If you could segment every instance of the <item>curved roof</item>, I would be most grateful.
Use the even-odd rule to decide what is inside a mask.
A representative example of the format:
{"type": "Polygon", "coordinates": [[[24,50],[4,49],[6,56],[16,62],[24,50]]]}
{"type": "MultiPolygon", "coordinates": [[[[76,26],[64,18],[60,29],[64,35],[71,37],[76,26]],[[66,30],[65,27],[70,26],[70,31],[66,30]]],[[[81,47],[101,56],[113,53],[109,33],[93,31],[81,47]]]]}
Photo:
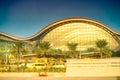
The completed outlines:
{"type": "Polygon", "coordinates": [[[113,30],[107,26],[95,20],[87,18],[75,17],[71,17],[73,18],[68,18],[62,19],[52,23],[45,27],[35,34],[29,37],[24,38],[16,36],[11,35],[6,33],[0,32],[0,36],[1,35],[8,37],[12,39],[19,40],[34,40],[39,37],[41,37],[46,34],[48,34],[46,33],[56,28],[57,27],[59,27],[59,25],[68,24],[66,23],[75,22],[84,22],[92,24],[97,26],[105,30],[112,35],[115,35],[120,36],[120,33],[117,32],[113,30]]]}
{"type": "Polygon", "coordinates": [[[39,36],[41,36],[45,34],[45,32],[51,31],[53,29],[57,27],[59,27],[59,25],[61,25],[72,22],[79,22],[80,21],[90,23],[96,25],[100,26],[99,27],[105,30],[111,34],[115,34],[119,36],[120,36],[120,33],[117,32],[113,30],[107,26],[95,20],[94,20],[87,18],[75,17],[71,17],[73,18],[68,18],[59,20],[53,23],[52,23],[45,27],[37,33],[32,36],[26,38],[26,39],[31,40],[37,38],[39,36]],[[101,27],[101,26],[102,26],[103,27],[101,27]]]}
{"type": "Polygon", "coordinates": [[[9,38],[13,40],[25,40],[25,38],[17,36],[12,35],[4,32],[0,32],[0,36],[4,36],[9,38]]]}

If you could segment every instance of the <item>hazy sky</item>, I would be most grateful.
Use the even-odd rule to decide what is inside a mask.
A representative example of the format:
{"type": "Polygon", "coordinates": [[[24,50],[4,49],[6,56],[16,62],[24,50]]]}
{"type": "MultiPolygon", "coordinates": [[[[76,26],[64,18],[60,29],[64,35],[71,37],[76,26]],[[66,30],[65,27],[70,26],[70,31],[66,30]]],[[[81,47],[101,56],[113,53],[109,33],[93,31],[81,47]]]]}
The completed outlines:
{"type": "Polygon", "coordinates": [[[51,23],[64,18],[75,17],[84,17],[93,19],[103,23],[104,24],[108,26],[114,30],[118,32],[120,32],[120,0],[0,0],[0,32],[5,32],[10,34],[17,35],[25,37],[31,36],[36,33],[41,29],[51,23]]]}

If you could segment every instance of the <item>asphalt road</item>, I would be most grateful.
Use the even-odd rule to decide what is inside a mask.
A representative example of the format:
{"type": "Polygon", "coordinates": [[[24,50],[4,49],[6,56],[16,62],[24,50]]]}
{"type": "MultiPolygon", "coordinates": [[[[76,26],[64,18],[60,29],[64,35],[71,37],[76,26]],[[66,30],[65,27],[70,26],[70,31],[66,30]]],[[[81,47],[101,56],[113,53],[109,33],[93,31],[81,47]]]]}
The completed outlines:
{"type": "Polygon", "coordinates": [[[0,75],[0,80],[120,80],[120,78],[118,77],[104,77],[106,76],[102,77],[97,77],[91,76],[93,77],[89,77],[85,76],[87,77],[83,77],[81,76],[82,77],[77,77],[65,76],[65,73],[48,73],[48,76],[43,76],[45,77],[41,76],[38,76],[38,73],[12,73],[4,72],[6,73],[1,72],[0,75]]]}
{"type": "Polygon", "coordinates": [[[6,77],[1,77],[0,80],[120,80],[120,79],[119,79],[115,77],[8,77],[4,78],[6,77]]]}

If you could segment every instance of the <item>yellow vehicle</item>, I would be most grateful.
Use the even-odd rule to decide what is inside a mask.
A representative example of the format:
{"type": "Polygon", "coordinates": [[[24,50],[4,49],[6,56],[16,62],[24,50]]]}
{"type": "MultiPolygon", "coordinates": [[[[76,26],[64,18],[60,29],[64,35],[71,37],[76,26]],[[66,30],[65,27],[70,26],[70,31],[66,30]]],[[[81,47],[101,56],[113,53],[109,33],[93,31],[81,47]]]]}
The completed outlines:
{"type": "Polygon", "coordinates": [[[31,68],[41,69],[46,68],[47,65],[44,63],[33,63],[32,66],[28,66],[31,68]]]}
{"type": "Polygon", "coordinates": [[[66,68],[66,67],[65,63],[57,63],[53,64],[52,68],[66,68]]]}
{"type": "Polygon", "coordinates": [[[6,73],[7,69],[6,67],[0,67],[0,72],[4,72],[5,71],[6,73]]]}

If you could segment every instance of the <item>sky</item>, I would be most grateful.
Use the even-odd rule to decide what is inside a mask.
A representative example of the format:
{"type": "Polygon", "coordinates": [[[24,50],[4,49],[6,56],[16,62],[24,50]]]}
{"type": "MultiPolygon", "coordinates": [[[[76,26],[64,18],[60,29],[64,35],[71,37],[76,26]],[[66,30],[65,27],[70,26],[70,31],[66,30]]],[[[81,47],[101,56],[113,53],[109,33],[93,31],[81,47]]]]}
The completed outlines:
{"type": "Polygon", "coordinates": [[[39,31],[44,27],[52,23],[61,19],[73,17],[81,17],[88,18],[99,21],[100,22],[108,26],[114,30],[118,32],[120,32],[120,0],[0,0],[0,32],[4,32],[10,34],[19,36],[28,37],[33,35],[39,31]]]}

